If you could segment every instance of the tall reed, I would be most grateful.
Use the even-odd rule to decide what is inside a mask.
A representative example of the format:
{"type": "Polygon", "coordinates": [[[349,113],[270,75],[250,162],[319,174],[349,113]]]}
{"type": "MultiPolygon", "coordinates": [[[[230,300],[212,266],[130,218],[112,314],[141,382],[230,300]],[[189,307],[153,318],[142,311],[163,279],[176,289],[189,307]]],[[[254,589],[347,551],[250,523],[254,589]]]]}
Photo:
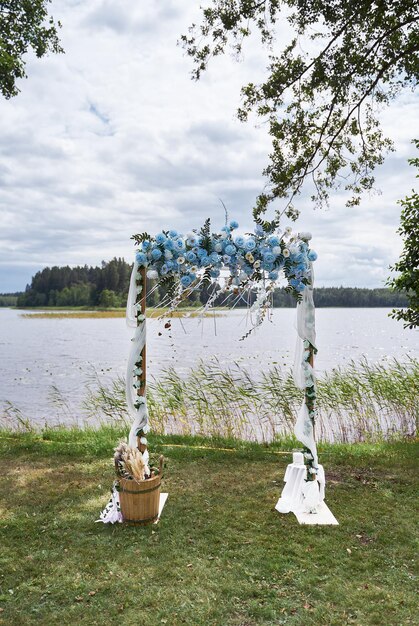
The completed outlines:
{"type": "MultiPolygon", "coordinates": [[[[303,399],[302,392],[295,387],[291,372],[276,366],[261,375],[253,375],[251,371],[235,363],[229,367],[223,367],[216,360],[209,362],[201,362],[183,377],[173,368],[166,369],[157,380],[148,385],[148,399],[151,428],[158,433],[168,433],[215,435],[262,441],[291,436],[296,415],[303,399]]],[[[318,378],[318,414],[316,433],[318,440],[341,442],[370,441],[399,437],[413,436],[416,432],[419,418],[419,361],[411,359],[404,363],[394,360],[386,364],[369,364],[366,359],[359,362],[351,362],[344,368],[336,368],[318,378]]],[[[109,388],[98,381],[96,387],[91,389],[83,406],[90,418],[129,423],[124,400],[124,380],[118,377],[109,388]]]]}

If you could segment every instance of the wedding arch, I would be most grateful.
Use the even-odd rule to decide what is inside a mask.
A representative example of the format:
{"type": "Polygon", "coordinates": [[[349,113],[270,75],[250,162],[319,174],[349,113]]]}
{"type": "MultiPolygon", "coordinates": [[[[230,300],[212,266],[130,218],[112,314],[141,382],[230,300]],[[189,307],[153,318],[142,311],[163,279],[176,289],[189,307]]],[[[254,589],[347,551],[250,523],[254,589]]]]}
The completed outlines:
{"type": "MultiPolygon", "coordinates": [[[[298,414],[294,430],[296,438],[304,445],[302,451],[293,455],[293,463],[288,466],[285,477],[286,485],[276,507],[278,511],[309,515],[317,514],[323,505],[325,481],[323,467],[319,465],[315,438],[316,392],[314,356],[317,352],[313,295],[314,279],[313,266],[318,254],[310,247],[311,233],[293,233],[291,228],[277,229],[265,222],[256,225],[254,232],[243,235],[234,234],[240,225],[234,220],[223,226],[219,232],[211,233],[209,218],[200,230],[193,230],[184,235],[174,230],[163,230],[153,237],[143,232],[132,237],[138,247],[131,276],[126,315],[127,326],[135,329],[127,367],[126,386],[126,402],[132,425],[128,439],[128,446],[141,449],[148,462],[147,439],[149,423],[146,394],[146,301],[147,279],[154,281],[153,291],[163,285],[166,293],[161,304],[169,317],[192,293],[205,287],[209,295],[207,303],[203,306],[203,314],[224,296],[242,298],[244,293],[256,292],[256,298],[251,308],[256,309],[256,321],[248,334],[261,324],[272,302],[272,295],[279,279],[283,277],[287,281],[286,290],[294,296],[297,304],[297,341],[293,371],[294,382],[304,393],[304,399],[298,414]]],[[[101,522],[123,521],[119,507],[118,492],[114,489],[110,502],[101,515],[101,522]]]]}

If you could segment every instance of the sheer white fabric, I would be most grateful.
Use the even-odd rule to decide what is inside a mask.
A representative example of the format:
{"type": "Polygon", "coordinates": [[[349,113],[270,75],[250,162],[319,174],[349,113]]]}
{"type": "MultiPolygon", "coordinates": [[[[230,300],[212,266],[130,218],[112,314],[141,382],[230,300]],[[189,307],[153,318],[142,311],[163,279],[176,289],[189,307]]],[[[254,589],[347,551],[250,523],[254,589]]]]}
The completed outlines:
{"type": "MultiPolygon", "coordinates": [[[[136,434],[138,430],[148,431],[148,412],[145,394],[138,397],[135,385],[137,379],[137,375],[134,370],[141,354],[142,350],[146,343],[146,320],[145,315],[138,324],[137,315],[140,305],[137,304],[139,293],[137,285],[138,263],[135,261],[130,280],[130,286],[127,303],[126,318],[127,326],[135,329],[132,345],[127,365],[126,384],[126,399],[128,412],[133,421],[129,435],[128,442],[130,446],[136,447],[136,434]],[[139,403],[138,408],[134,405],[139,403]]],[[[146,365],[141,363],[140,367],[146,365]]]]}
{"type": "MultiPolygon", "coordinates": [[[[312,263],[310,263],[310,270],[311,282],[304,290],[302,300],[297,304],[296,315],[296,323],[297,337],[293,371],[294,382],[298,388],[303,389],[307,387],[308,380],[315,381],[315,374],[314,370],[305,358],[304,349],[304,341],[308,340],[313,347],[316,348],[315,311],[313,296],[314,273],[312,263]]],[[[294,434],[298,440],[311,450],[314,460],[314,466],[317,467],[318,463],[318,458],[313,425],[309,415],[304,399],[298,415],[294,430],[294,434]]]]}

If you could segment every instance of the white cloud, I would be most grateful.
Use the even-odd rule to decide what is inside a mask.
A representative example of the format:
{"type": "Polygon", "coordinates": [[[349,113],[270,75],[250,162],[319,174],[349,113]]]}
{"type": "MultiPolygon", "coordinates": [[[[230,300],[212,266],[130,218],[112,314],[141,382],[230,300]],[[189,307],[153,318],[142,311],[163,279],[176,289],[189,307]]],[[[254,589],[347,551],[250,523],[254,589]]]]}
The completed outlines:
{"type": "MultiPolygon", "coordinates": [[[[155,232],[163,226],[184,229],[200,225],[206,216],[213,216],[214,226],[221,225],[224,217],[220,197],[245,229],[251,228],[251,211],[255,197],[263,188],[262,172],[270,147],[265,128],[240,124],[234,117],[241,85],[263,73],[266,57],[254,46],[250,47],[245,62],[237,64],[228,57],[217,59],[199,83],[190,81],[191,62],[175,44],[178,38],[199,15],[199,4],[183,1],[165,0],[159,3],[115,2],[108,0],[54,0],[52,13],[63,22],[62,41],[66,54],[39,60],[31,58],[28,65],[29,79],[21,83],[21,95],[9,101],[0,101],[0,242],[0,291],[23,289],[34,271],[48,264],[96,263],[122,254],[129,259],[132,251],[130,235],[143,230],[155,232]]],[[[317,266],[317,284],[378,285],[387,277],[387,266],[395,261],[401,244],[396,234],[399,212],[396,202],[414,186],[414,172],[405,161],[414,152],[410,144],[416,100],[409,92],[382,115],[386,131],[396,140],[397,151],[378,172],[376,185],[382,189],[382,195],[364,199],[361,207],[346,210],[342,193],[333,195],[330,211],[314,212],[306,198],[301,198],[302,217],[298,227],[312,231],[319,255],[317,266]]]]}

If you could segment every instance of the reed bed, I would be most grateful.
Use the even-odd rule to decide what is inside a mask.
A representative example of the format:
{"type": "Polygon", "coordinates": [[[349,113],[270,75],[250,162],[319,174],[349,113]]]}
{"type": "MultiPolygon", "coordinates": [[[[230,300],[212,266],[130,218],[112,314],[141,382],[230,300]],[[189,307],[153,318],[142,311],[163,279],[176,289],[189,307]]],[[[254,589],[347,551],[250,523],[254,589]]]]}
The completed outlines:
{"type": "MultiPolygon", "coordinates": [[[[97,310],[89,311],[46,311],[25,313],[21,313],[20,317],[28,319],[90,319],[113,318],[125,318],[126,314],[126,308],[120,309],[97,310]]],[[[187,317],[214,317],[218,317],[224,314],[220,308],[220,311],[203,312],[195,307],[186,307],[170,312],[170,317],[180,318],[187,317]]],[[[169,309],[165,308],[148,308],[146,314],[148,318],[157,318],[167,313],[169,309]]]]}
{"type": "MultiPolygon", "coordinates": [[[[224,368],[216,361],[201,363],[182,376],[171,367],[147,387],[151,428],[158,434],[171,434],[217,436],[267,442],[291,437],[296,416],[303,399],[302,392],[294,386],[291,372],[276,366],[261,376],[254,376],[251,371],[237,364],[224,368]]],[[[373,441],[411,437],[416,434],[419,417],[419,361],[410,359],[403,363],[396,360],[383,364],[370,364],[365,360],[351,363],[344,368],[334,369],[318,378],[318,416],[315,435],[319,441],[345,443],[373,441]]],[[[83,407],[89,418],[128,426],[130,421],[125,408],[123,378],[115,379],[110,386],[103,385],[97,376],[95,385],[91,385],[83,407]]]]}

